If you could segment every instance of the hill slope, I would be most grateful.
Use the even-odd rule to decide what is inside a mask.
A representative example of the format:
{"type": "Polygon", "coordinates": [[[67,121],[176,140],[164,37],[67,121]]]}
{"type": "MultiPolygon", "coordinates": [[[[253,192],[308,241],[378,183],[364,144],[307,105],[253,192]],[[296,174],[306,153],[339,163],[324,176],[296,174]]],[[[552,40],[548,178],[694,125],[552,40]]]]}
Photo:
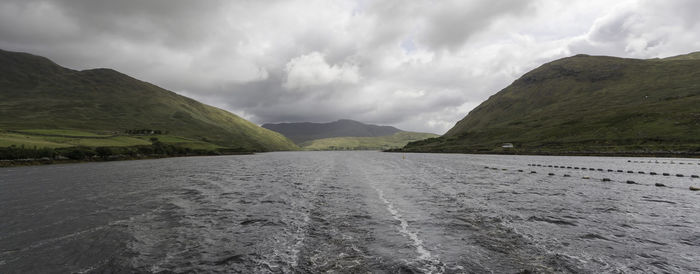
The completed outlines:
{"type": "Polygon", "coordinates": [[[282,134],[293,141],[297,144],[312,140],[319,139],[337,137],[370,137],[387,136],[402,131],[394,127],[371,125],[351,120],[344,119],[333,122],[327,123],[309,123],[311,122],[295,123],[263,124],[262,127],[278,132],[282,134]]]}
{"type": "Polygon", "coordinates": [[[180,136],[225,147],[248,151],[261,151],[297,149],[296,145],[280,134],[260,127],[229,112],[204,104],[110,69],[97,69],[77,71],[62,67],[45,58],[29,54],[4,51],[0,50],[0,129],[7,130],[46,129],[56,129],[122,133],[131,130],[145,129],[162,131],[171,135],[180,136]]]}
{"type": "Polygon", "coordinates": [[[474,109],[442,137],[410,143],[404,149],[410,151],[484,152],[498,152],[502,143],[514,143],[516,152],[648,152],[669,151],[700,153],[700,53],[693,53],[676,57],[646,60],[596,56],[579,55],[550,62],[527,73],[474,109]]]}

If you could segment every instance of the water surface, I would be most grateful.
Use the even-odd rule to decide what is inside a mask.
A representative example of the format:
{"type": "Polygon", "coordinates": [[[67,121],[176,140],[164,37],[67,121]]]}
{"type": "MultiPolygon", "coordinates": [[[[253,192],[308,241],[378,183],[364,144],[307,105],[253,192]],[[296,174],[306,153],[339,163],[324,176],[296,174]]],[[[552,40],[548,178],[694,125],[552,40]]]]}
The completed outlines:
{"type": "Polygon", "coordinates": [[[0,273],[101,272],[285,272],[488,273],[514,273],[523,271],[567,273],[700,272],[700,193],[688,190],[691,185],[700,186],[700,180],[689,176],[700,173],[700,160],[688,159],[515,156],[436,154],[404,154],[372,152],[283,152],[239,156],[199,157],[10,168],[0,169],[0,273]]]}

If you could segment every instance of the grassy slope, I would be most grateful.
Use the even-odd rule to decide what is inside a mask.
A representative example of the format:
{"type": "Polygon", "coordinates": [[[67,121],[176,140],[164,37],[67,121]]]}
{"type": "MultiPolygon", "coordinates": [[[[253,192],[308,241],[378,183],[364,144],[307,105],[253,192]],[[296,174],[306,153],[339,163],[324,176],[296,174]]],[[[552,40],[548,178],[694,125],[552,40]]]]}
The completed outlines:
{"type": "Polygon", "coordinates": [[[100,69],[76,71],[61,67],[45,58],[23,53],[0,51],[0,128],[8,130],[79,130],[94,133],[120,133],[128,129],[155,129],[168,131],[169,135],[179,136],[215,145],[253,151],[286,150],[297,149],[296,145],[280,134],[260,127],[235,115],[220,109],[207,105],[109,69],[100,69]]]}
{"type": "Polygon", "coordinates": [[[302,149],[309,150],[379,150],[402,147],[409,142],[430,138],[437,137],[438,135],[430,133],[404,132],[399,132],[392,135],[375,137],[337,137],[312,140],[301,144],[302,149]]]}
{"type": "Polygon", "coordinates": [[[442,137],[409,144],[405,149],[412,151],[448,151],[455,152],[498,151],[499,143],[512,142],[523,152],[538,150],[551,151],[646,151],[663,150],[700,151],[700,67],[699,52],[665,59],[643,60],[581,55],[562,59],[546,64],[528,73],[478,106],[442,137]]]}
{"type": "Polygon", "coordinates": [[[152,145],[151,138],[156,138],[162,143],[175,145],[192,149],[207,150],[215,150],[222,147],[211,143],[169,135],[128,136],[117,136],[99,135],[87,132],[68,130],[26,130],[9,132],[5,131],[0,131],[0,147],[7,147],[11,146],[33,148],[58,148],[79,146],[96,147],[121,147],[145,145],[152,145]],[[41,134],[52,134],[50,135],[39,135],[41,134]]]}

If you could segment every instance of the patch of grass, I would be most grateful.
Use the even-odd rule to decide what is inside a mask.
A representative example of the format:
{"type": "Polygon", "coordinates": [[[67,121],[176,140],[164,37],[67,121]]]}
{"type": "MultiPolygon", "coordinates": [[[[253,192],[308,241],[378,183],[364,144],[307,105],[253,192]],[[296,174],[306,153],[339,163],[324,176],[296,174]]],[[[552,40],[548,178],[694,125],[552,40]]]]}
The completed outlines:
{"type": "Polygon", "coordinates": [[[20,132],[33,134],[46,135],[54,135],[72,137],[107,137],[111,135],[92,133],[94,132],[89,132],[76,130],[54,129],[25,129],[23,130],[17,130],[20,132]]]}
{"type": "Polygon", "coordinates": [[[153,135],[151,136],[142,136],[138,137],[139,139],[151,141],[155,138],[158,141],[167,144],[176,145],[180,147],[188,148],[194,150],[215,150],[220,149],[225,147],[221,146],[207,142],[194,140],[178,136],[168,135],[153,135]]]}
{"type": "MultiPolygon", "coordinates": [[[[31,147],[45,147],[50,148],[73,147],[81,146],[88,147],[124,147],[144,145],[149,145],[156,141],[162,142],[162,143],[195,150],[214,150],[223,148],[225,147],[203,141],[193,140],[179,136],[167,135],[131,136],[112,136],[96,138],[97,136],[70,137],[61,135],[35,135],[36,132],[28,133],[10,132],[0,131],[0,147],[20,146],[31,147]]],[[[65,133],[61,130],[41,130],[40,133],[65,133]]],[[[68,132],[74,135],[77,132],[68,132]]]]}
{"type": "Polygon", "coordinates": [[[67,147],[72,146],[69,144],[61,143],[48,140],[44,136],[40,136],[28,135],[15,133],[1,132],[0,130],[0,147],[20,146],[33,147],[45,147],[52,148],[67,147]]]}
{"type": "MultiPolygon", "coordinates": [[[[62,139],[67,143],[73,146],[98,147],[104,146],[105,147],[113,147],[145,145],[150,145],[152,142],[137,138],[125,136],[115,136],[110,138],[100,139],[74,138],[70,138],[62,139]]],[[[53,136],[48,138],[54,138],[53,136]]]]}

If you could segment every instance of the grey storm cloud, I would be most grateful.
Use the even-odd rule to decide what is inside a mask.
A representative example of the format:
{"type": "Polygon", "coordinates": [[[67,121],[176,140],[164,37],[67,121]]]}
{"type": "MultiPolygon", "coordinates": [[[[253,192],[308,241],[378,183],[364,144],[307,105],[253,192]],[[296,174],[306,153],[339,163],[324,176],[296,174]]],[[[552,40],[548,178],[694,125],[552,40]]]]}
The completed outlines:
{"type": "Polygon", "coordinates": [[[201,101],[223,108],[258,123],[307,121],[320,122],[346,118],[372,123],[393,125],[408,130],[443,133],[481,102],[529,70],[554,59],[580,53],[642,58],[662,57],[700,50],[700,20],[695,14],[700,8],[700,2],[688,0],[656,1],[637,0],[616,2],[602,1],[507,0],[503,1],[418,0],[282,1],[90,0],[1,0],[0,5],[0,48],[45,56],[64,66],[79,69],[109,67],[201,101]]]}

